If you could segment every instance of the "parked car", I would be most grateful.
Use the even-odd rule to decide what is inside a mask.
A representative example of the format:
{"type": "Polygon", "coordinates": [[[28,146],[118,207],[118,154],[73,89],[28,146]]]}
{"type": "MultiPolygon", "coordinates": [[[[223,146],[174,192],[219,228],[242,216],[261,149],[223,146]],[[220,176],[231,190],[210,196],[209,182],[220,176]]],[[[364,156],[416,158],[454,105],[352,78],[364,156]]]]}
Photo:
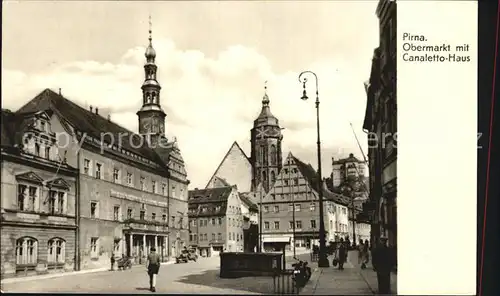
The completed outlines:
{"type": "Polygon", "coordinates": [[[198,254],[196,253],[196,249],[192,249],[194,248],[190,249],[189,248],[188,256],[189,260],[195,261],[196,262],[198,258],[198,254]]]}
{"type": "Polygon", "coordinates": [[[132,268],[132,266],[130,258],[125,256],[123,256],[117,260],[117,266],[119,270],[124,270],[128,268],[128,269],[132,268]]]}
{"type": "Polygon", "coordinates": [[[198,256],[193,249],[193,251],[185,249],[184,248],[181,252],[181,254],[176,257],[176,263],[187,263],[190,261],[197,261],[198,257],[198,256]]]}

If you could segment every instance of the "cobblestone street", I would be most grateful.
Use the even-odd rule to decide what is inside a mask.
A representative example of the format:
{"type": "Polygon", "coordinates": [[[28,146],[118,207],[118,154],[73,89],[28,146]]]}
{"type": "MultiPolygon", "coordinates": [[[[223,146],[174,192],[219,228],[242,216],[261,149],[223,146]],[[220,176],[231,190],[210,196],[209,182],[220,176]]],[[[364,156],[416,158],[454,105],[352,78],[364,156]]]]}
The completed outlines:
{"type": "MultiPolygon", "coordinates": [[[[206,294],[268,294],[273,292],[273,279],[269,277],[248,277],[233,279],[219,279],[219,273],[220,257],[204,258],[197,261],[184,264],[174,264],[161,266],[160,272],[157,279],[157,293],[206,294]]],[[[12,283],[2,284],[2,291],[7,292],[66,292],[125,293],[150,293],[148,278],[144,266],[136,266],[129,270],[123,271],[107,271],[83,274],[67,275],[59,277],[46,279],[37,279],[12,283]]],[[[309,261],[310,254],[299,255],[300,259],[309,261]]],[[[292,263],[291,257],[287,257],[287,266],[292,263]]]]}

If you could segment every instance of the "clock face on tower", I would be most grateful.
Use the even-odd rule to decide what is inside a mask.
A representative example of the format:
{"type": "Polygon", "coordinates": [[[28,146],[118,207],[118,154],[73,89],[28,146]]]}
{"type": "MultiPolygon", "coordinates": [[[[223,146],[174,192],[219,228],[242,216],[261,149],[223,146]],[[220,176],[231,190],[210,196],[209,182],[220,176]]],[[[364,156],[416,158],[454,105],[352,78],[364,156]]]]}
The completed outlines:
{"type": "Polygon", "coordinates": [[[142,127],[143,131],[148,131],[151,125],[149,121],[150,120],[144,120],[142,123],[142,127]]]}

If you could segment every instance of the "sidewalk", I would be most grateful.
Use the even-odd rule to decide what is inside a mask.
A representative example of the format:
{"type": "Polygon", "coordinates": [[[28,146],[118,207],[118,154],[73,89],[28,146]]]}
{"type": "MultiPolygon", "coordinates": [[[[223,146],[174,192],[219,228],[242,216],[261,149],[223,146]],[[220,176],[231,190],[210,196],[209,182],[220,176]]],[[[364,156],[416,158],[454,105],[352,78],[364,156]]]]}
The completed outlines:
{"type": "MultiPolygon", "coordinates": [[[[9,278],[5,279],[1,279],[2,284],[16,283],[43,279],[47,279],[54,278],[84,274],[100,272],[111,271],[109,267],[104,268],[88,269],[87,270],[75,271],[64,272],[32,276],[18,277],[9,278]]],[[[170,261],[166,262],[162,262],[161,265],[167,265],[174,264],[176,261],[170,261]]],[[[145,266],[142,263],[137,265],[133,265],[132,268],[143,267],[145,266]]]]}
{"type": "MultiPolygon", "coordinates": [[[[373,269],[371,262],[367,264],[367,268],[363,270],[360,270],[360,274],[370,287],[374,294],[376,294],[378,290],[378,284],[377,275],[375,271],[373,269]]],[[[391,273],[391,289],[392,295],[397,295],[397,274],[393,273],[391,273]]]]}
{"type": "MultiPolygon", "coordinates": [[[[357,263],[357,252],[349,252],[348,261],[344,265],[344,271],[339,271],[338,269],[331,266],[328,268],[317,268],[317,263],[310,264],[314,271],[308,284],[301,290],[299,294],[306,295],[363,295],[376,294],[378,287],[378,283],[376,274],[370,265],[365,270],[361,270],[357,263]]],[[[391,290],[395,295],[397,290],[397,277],[393,274],[391,277],[391,290]]],[[[330,263],[334,257],[329,257],[330,263]]]]}

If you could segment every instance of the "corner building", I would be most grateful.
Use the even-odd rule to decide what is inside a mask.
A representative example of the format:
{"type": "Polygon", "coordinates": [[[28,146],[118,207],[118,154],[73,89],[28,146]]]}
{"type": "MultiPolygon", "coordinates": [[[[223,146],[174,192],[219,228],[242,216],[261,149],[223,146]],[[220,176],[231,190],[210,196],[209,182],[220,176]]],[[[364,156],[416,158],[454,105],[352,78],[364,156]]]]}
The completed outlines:
{"type": "Polygon", "coordinates": [[[88,109],[82,108],[59,94],[47,89],[21,108],[18,112],[23,113],[51,109],[61,123],[61,132],[70,136],[69,144],[65,145],[67,163],[78,170],[78,186],[76,213],[79,235],[78,239],[79,249],[76,258],[78,268],[84,269],[108,267],[111,256],[129,255],[135,264],[144,264],[150,247],[155,246],[160,254],[163,261],[177,255],[184,245],[188,244],[187,187],[189,183],[183,159],[175,141],[168,141],[165,135],[165,114],[161,106],[160,95],[160,85],[157,80],[156,54],[150,37],[146,52],[145,79],[142,88],[143,92],[142,107],[138,112],[139,134],[132,132],[101,116],[97,107],[88,109]],[[82,143],[80,150],[77,143],[82,143]]]}
{"type": "Polygon", "coordinates": [[[41,108],[35,112],[13,112],[9,110],[2,110],[1,135],[1,212],[0,216],[1,250],[1,278],[71,271],[77,268],[76,255],[78,247],[77,205],[78,183],[78,170],[69,163],[56,145],[56,132],[61,131],[61,125],[53,111],[48,108],[41,108]]]}
{"type": "Polygon", "coordinates": [[[397,238],[397,138],[397,113],[396,80],[396,46],[397,10],[395,1],[380,0],[376,12],[379,19],[380,29],[380,42],[379,47],[375,49],[369,82],[366,86],[367,104],[363,128],[368,131],[377,135],[375,143],[369,140],[368,145],[370,192],[369,201],[363,205],[363,215],[371,220],[371,239],[376,241],[381,235],[388,237],[388,242],[396,258],[397,238]]]}

